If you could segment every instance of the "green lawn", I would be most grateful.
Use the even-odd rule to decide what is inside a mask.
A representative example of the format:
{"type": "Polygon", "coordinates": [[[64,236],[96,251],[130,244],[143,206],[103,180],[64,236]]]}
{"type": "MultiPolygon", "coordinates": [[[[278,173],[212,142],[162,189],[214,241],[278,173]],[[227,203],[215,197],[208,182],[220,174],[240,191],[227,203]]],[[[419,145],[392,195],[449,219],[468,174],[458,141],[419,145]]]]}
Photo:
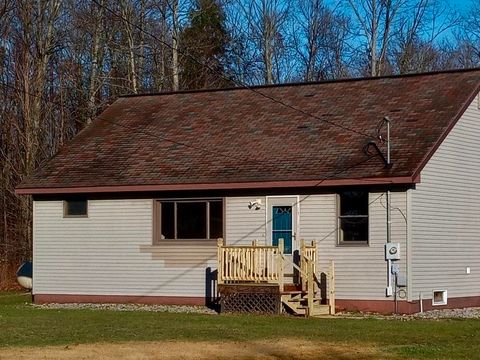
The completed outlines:
{"type": "Polygon", "coordinates": [[[429,359],[480,359],[480,320],[413,320],[409,321],[369,319],[307,319],[282,316],[263,316],[203,315],[139,312],[121,312],[97,310],[48,310],[33,308],[29,302],[29,296],[9,293],[0,293],[0,347],[62,345],[101,342],[182,340],[197,341],[213,341],[228,340],[240,342],[244,341],[268,339],[295,338],[309,340],[347,343],[351,341],[372,344],[393,358],[404,359],[422,358],[429,359]]]}

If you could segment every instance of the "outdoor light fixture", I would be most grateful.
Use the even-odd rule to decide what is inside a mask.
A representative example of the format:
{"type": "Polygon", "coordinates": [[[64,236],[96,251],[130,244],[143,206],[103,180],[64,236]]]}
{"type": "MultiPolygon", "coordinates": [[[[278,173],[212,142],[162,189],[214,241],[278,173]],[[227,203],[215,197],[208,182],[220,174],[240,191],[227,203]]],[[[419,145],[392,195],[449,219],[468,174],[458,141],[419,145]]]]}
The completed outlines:
{"type": "Polygon", "coordinates": [[[250,201],[248,205],[248,207],[249,209],[260,210],[261,208],[262,203],[261,199],[257,199],[254,201],[250,201]]]}

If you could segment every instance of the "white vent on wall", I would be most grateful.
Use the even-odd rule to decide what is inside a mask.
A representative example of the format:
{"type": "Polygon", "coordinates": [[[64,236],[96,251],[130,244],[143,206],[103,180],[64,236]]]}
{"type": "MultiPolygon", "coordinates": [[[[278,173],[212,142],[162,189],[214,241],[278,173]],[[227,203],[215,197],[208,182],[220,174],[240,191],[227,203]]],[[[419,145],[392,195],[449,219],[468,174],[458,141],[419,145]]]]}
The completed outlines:
{"type": "Polygon", "coordinates": [[[446,305],[447,303],[447,290],[433,290],[432,303],[433,306],[446,305]]]}

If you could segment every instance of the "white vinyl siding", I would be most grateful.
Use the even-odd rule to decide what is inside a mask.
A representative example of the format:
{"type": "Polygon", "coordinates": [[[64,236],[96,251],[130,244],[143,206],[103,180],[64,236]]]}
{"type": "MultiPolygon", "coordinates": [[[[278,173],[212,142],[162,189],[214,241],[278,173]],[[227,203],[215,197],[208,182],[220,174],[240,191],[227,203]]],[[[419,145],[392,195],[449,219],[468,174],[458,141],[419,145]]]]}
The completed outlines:
{"type": "Polygon", "coordinates": [[[89,200],[89,218],[63,218],[63,201],[34,201],[34,294],[124,295],[201,297],[205,296],[206,266],[216,267],[216,251],[213,246],[210,254],[204,254],[204,247],[189,246],[182,250],[182,254],[191,253],[207,259],[197,266],[166,266],[163,260],[154,259],[152,253],[141,251],[141,247],[152,245],[152,200],[89,200]]]}
{"type": "Polygon", "coordinates": [[[265,224],[266,218],[265,201],[265,197],[251,196],[253,197],[227,197],[225,201],[226,206],[225,215],[225,237],[228,245],[251,245],[253,240],[257,240],[261,243],[265,243],[265,224]],[[256,201],[258,199],[263,202],[259,210],[249,209],[248,204],[252,201],[256,201]]]}
{"type": "MultiPolygon", "coordinates": [[[[386,241],[386,225],[385,196],[381,197],[382,193],[369,193],[369,245],[353,246],[337,246],[337,223],[336,194],[300,196],[299,209],[300,213],[297,240],[303,239],[307,241],[317,240],[318,246],[319,271],[327,272],[328,268],[328,260],[333,259],[336,265],[336,293],[338,299],[366,299],[385,300],[386,274],[386,263],[384,259],[384,245],[386,241]]],[[[260,210],[248,209],[248,203],[257,197],[226,198],[226,238],[228,244],[249,244],[256,239],[264,242],[267,229],[264,198],[260,210]]],[[[401,254],[402,258],[399,262],[402,273],[406,274],[406,221],[400,212],[396,209],[392,211],[392,242],[401,242],[401,254]]],[[[406,209],[407,192],[392,192],[392,207],[399,209],[407,216],[406,209]]]]}
{"type": "Polygon", "coordinates": [[[418,300],[419,292],[423,292],[423,297],[429,300],[432,296],[432,291],[436,289],[448,290],[448,297],[480,296],[480,113],[475,99],[429,161],[421,173],[421,182],[412,193],[412,266],[413,298],[418,300]],[[466,267],[470,267],[471,273],[466,273],[466,267]]]}
{"type": "MultiPolygon", "coordinates": [[[[331,258],[335,261],[336,295],[337,299],[371,300],[386,300],[385,294],[387,267],[384,257],[384,245],[386,241],[386,222],[385,197],[380,193],[369,193],[369,244],[354,246],[337,246],[338,228],[336,206],[336,194],[320,195],[314,195],[302,198],[300,219],[301,237],[307,241],[317,240],[319,268],[323,273],[328,270],[328,263],[331,258]]],[[[406,274],[406,222],[401,213],[395,209],[392,213],[392,242],[399,242],[401,246],[401,259],[398,263],[402,273],[406,274]]],[[[400,209],[406,216],[406,192],[392,192],[392,207],[400,209]]]]}
{"type": "MultiPolygon", "coordinates": [[[[195,245],[195,241],[179,242],[165,246],[152,247],[152,199],[136,200],[89,200],[89,218],[63,218],[63,201],[35,201],[34,206],[34,294],[125,295],[201,297],[205,296],[206,268],[216,269],[216,244],[195,245]]],[[[298,233],[295,240],[318,241],[319,271],[327,271],[329,259],[334,259],[336,264],[336,290],[338,299],[385,299],[386,271],[383,246],[386,240],[386,212],[380,200],[385,204],[385,197],[378,193],[371,193],[369,213],[369,246],[337,246],[337,218],[335,194],[300,196],[298,233]]],[[[236,245],[249,244],[254,240],[265,243],[266,235],[266,197],[229,197],[225,199],[225,234],[227,243],[236,245]],[[248,203],[261,198],[262,204],[259,210],[248,209],[248,203]]],[[[395,209],[392,213],[392,241],[402,243],[401,271],[405,272],[405,220],[395,209]]],[[[406,211],[406,192],[394,192],[392,196],[392,206],[406,211]]]]}

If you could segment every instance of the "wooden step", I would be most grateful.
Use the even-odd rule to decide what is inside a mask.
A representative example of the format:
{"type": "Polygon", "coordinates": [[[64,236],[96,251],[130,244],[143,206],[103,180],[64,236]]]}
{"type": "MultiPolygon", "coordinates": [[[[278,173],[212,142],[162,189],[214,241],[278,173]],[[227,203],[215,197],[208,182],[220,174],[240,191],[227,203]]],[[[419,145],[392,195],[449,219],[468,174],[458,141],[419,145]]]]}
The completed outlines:
{"type": "Polygon", "coordinates": [[[294,290],[290,291],[284,291],[280,294],[285,295],[298,295],[305,294],[305,292],[301,290],[294,290]]]}
{"type": "Polygon", "coordinates": [[[287,307],[296,315],[302,315],[302,316],[306,315],[306,310],[302,308],[299,307],[298,304],[294,303],[291,303],[283,301],[281,302],[287,307]]]}
{"type": "Polygon", "coordinates": [[[313,314],[309,314],[312,316],[315,316],[330,315],[330,309],[329,305],[315,305],[313,310],[313,314]]]}
{"type": "MultiPolygon", "coordinates": [[[[298,302],[307,301],[309,300],[305,297],[300,297],[302,298],[297,297],[295,298],[288,299],[285,301],[292,302],[298,302]]],[[[322,302],[320,301],[323,299],[317,298],[313,298],[314,303],[322,302]]]]}
{"type": "MultiPolygon", "coordinates": [[[[294,303],[283,303],[296,315],[303,316],[307,315],[308,311],[308,306],[296,304],[294,303]]],[[[311,314],[308,315],[313,316],[320,316],[329,315],[330,313],[330,309],[328,305],[324,305],[316,304],[313,306],[313,310],[311,314]]]]}
{"type": "MultiPolygon", "coordinates": [[[[329,315],[330,313],[330,309],[329,305],[325,305],[315,304],[313,307],[313,313],[308,315],[312,316],[316,316],[329,315]]],[[[304,310],[305,312],[305,314],[308,310],[308,306],[300,306],[299,305],[298,310],[304,310]]]]}

